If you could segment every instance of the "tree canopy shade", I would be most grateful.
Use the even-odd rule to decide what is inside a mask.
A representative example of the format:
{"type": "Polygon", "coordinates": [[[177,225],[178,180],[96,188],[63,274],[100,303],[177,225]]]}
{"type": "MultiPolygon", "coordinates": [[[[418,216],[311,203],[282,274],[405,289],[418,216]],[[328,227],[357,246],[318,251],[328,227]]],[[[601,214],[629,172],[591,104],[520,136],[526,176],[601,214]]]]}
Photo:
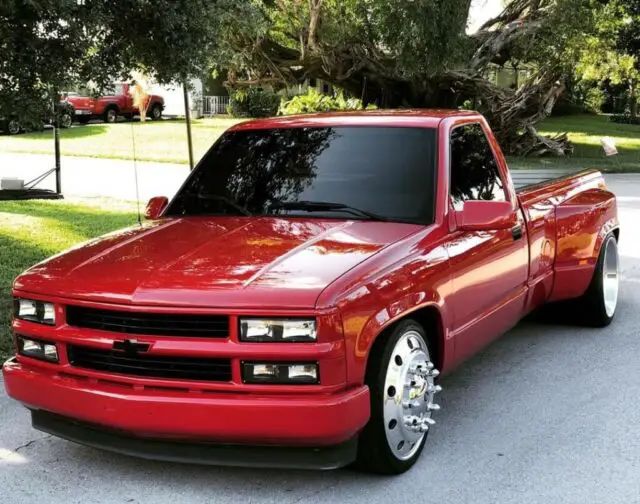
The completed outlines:
{"type": "Polygon", "coordinates": [[[115,78],[127,78],[132,69],[143,69],[162,83],[202,73],[207,66],[216,35],[215,26],[218,21],[215,17],[214,0],[1,0],[0,5],[0,112],[8,109],[25,117],[31,116],[36,121],[42,117],[42,109],[50,106],[52,95],[77,82],[95,82],[99,89],[115,78]]]}
{"type": "Polygon", "coordinates": [[[239,22],[230,27],[220,23],[216,62],[230,69],[230,83],[235,86],[266,82],[276,86],[299,82],[309,78],[322,79],[382,107],[455,107],[469,101],[487,116],[507,151],[522,154],[546,152],[565,153],[569,147],[565,138],[547,139],[536,134],[534,125],[549,112],[564,88],[563,78],[567,71],[567,64],[585,36],[593,30],[595,13],[603,6],[596,0],[510,0],[501,14],[485,23],[476,33],[470,34],[467,29],[471,0],[416,0],[397,2],[385,0],[247,0],[226,6],[226,19],[234,19],[234,10],[241,9],[243,18],[252,19],[252,23],[239,22]],[[510,60],[528,63],[534,71],[518,90],[500,88],[484,77],[491,65],[501,65],[510,60]]]}

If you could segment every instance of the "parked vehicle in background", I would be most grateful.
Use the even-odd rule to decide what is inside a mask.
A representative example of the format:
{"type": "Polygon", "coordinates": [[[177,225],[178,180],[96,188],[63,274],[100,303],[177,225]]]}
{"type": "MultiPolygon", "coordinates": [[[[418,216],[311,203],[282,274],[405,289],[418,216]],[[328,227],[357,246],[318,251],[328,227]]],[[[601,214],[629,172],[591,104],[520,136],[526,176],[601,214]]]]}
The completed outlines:
{"type": "MultiPolygon", "coordinates": [[[[15,135],[22,132],[35,130],[37,131],[42,130],[44,125],[54,125],[55,119],[52,115],[48,115],[43,118],[41,123],[27,120],[14,111],[9,111],[3,115],[0,111],[0,131],[10,135],[15,135]]],[[[61,128],[71,128],[74,117],[74,109],[72,105],[64,101],[60,101],[55,109],[59,119],[59,124],[61,128]]]]}
{"type": "Polygon", "coordinates": [[[603,328],[613,320],[618,302],[618,223],[616,197],[606,188],[602,174],[595,169],[515,189],[503,154],[483,116],[463,111],[380,111],[275,118],[244,122],[225,132],[199,163],[172,201],[158,196],[147,206],[147,223],[106,236],[37,264],[13,283],[16,356],[3,366],[7,394],[31,408],[34,428],[92,446],[142,457],[221,464],[330,469],[356,462],[362,469],[382,473],[403,473],[418,460],[434,422],[439,375],[450,372],[534,310],[550,302],[565,302],[564,314],[579,313],[579,323],[603,328]]]}
{"type": "MultiPolygon", "coordinates": [[[[74,107],[75,113],[75,118],[78,122],[86,124],[92,119],[100,119],[108,123],[113,123],[117,120],[118,116],[123,116],[128,119],[132,119],[136,115],[140,115],[140,110],[134,105],[133,98],[130,93],[130,84],[126,83],[116,83],[111,88],[108,93],[102,96],[95,98],[86,95],[74,94],[69,93],[65,100],[74,107]]],[[[161,96],[155,95],[149,95],[147,107],[147,117],[156,120],[161,119],[164,108],[164,100],[161,96]]]]}

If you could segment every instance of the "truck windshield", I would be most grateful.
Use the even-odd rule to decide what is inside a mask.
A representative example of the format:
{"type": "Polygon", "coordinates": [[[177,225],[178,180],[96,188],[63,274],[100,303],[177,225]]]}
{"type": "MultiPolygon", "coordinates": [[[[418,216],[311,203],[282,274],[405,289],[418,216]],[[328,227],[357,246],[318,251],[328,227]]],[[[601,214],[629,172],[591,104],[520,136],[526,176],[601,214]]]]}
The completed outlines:
{"type": "Polygon", "coordinates": [[[207,153],[173,200],[165,215],[179,216],[200,215],[267,215],[402,221],[426,224],[433,222],[436,163],[436,130],[431,128],[385,127],[298,127],[288,128],[226,132],[207,153]]]}

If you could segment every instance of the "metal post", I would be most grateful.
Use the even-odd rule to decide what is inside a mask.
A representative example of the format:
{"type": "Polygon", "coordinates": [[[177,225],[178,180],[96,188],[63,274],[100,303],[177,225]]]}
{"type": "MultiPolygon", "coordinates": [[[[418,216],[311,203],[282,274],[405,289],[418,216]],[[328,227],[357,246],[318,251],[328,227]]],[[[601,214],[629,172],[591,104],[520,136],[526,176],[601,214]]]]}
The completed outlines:
{"type": "Polygon", "coordinates": [[[56,194],[62,194],[61,181],[61,173],[60,150],[60,131],[59,116],[56,105],[54,102],[54,144],[55,166],[56,194]]]}
{"type": "Polygon", "coordinates": [[[189,162],[190,170],[194,170],[193,148],[192,143],[191,120],[189,105],[188,92],[188,85],[186,77],[183,83],[183,88],[185,111],[185,117],[186,121],[187,133],[189,156],[189,162]]]}

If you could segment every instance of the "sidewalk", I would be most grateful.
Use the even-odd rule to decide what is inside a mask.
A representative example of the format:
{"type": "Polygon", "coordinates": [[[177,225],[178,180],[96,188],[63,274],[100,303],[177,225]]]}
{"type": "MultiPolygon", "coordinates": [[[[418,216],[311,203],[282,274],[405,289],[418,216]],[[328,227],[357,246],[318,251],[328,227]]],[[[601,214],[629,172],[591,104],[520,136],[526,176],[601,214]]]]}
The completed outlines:
{"type": "MultiPolygon", "coordinates": [[[[107,197],[125,200],[136,200],[135,174],[133,161],[75,157],[68,156],[61,159],[62,192],[67,197],[107,197]]],[[[153,196],[173,196],[189,173],[189,165],[147,162],[137,162],[139,192],[141,201],[145,202],[153,196]]],[[[54,155],[11,153],[0,153],[0,177],[15,177],[23,179],[27,182],[54,167],[54,155]]],[[[37,186],[44,189],[55,189],[55,176],[51,175],[37,186]]]]}

